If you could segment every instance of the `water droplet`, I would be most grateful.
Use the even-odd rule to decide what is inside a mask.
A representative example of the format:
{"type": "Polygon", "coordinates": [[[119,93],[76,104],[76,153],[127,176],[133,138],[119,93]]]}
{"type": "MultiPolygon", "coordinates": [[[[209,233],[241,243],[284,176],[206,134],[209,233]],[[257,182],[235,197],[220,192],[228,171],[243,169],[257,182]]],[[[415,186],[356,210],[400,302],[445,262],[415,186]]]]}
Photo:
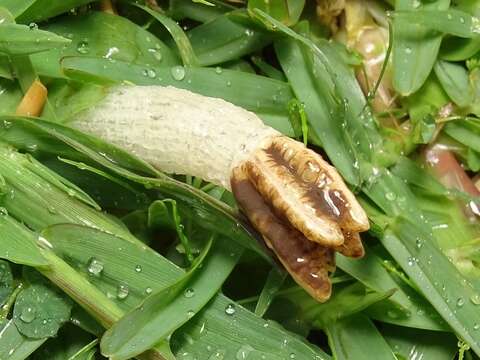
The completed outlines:
{"type": "Polygon", "coordinates": [[[30,31],[31,30],[38,30],[38,25],[36,23],[32,22],[29,24],[30,31]]]}
{"type": "Polygon", "coordinates": [[[171,68],[171,74],[174,80],[180,81],[184,79],[185,77],[185,68],[182,66],[175,66],[171,68]]]}
{"type": "Polygon", "coordinates": [[[189,310],[187,313],[187,317],[190,318],[192,318],[195,314],[196,313],[192,310],[189,310]]]}
{"type": "Polygon", "coordinates": [[[116,47],[113,47],[109,48],[107,52],[104,57],[104,58],[109,59],[111,59],[112,56],[118,53],[119,53],[119,49],[116,47]]]}
{"type": "Polygon", "coordinates": [[[138,273],[142,272],[142,266],[140,265],[136,265],[135,267],[135,271],[138,273]]]}
{"type": "Polygon", "coordinates": [[[226,85],[227,87],[231,87],[232,84],[231,81],[227,81],[226,85]]]}
{"type": "Polygon", "coordinates": [[[470,297],[470,301],[475,305],[480,305],[480,296],[479,294],[475,294],[470,297]]]}
{"type": "Polygon", "coordinates": [[[460,23],[464,24],[465,22],[465,18],[464,17],[460,17],[459,22],[460,20],[460,23]]]}
{"type": "Polygon", "coordinates": [[[36,311],[34,308],[30,307],[23,308],[19,318],[24,322],[26,323],[30,323],[34,320],[35,320],[36,315],[36,311]]]}
{"type": "Polygon", "coordinates": [[[407,260],[407,264],[410,266],[412,266],[416,264],[417,263],[417,259],[414,257],[409,257],[407,260]]]}
{"type": "Polygon", "coordinates": [[[12,122],[8,120],[3,120],[2,126],[4,127],[2,128],[8,129],[12,126],[12,122]]]}
{"type": "Polygon", "coordinates": [[[143,75],[146,77],[152,78],[152,79],[156,77],[156,73],[155,70],[151,69],[146,69],[143,71],[143,75]]]}
{"type": "Polygon", "coordinates": [[[464,299],[461,297],[459,298],[458,298],[456,303],[457,307],[463,307],[465,303],[464,299]]]}
{"type": "Polygon", "coordinates": [[[147,287],[145,290],[145,293],[148,295],[152,293],[153,291],[151,287],[147,287]]]}
{"type": "Polygon", "coordinates": [[[84,40],[85,41],[80,41],[77,46],[77,51],[82,54],[88,54],[90,50],[89,47],[88,41],[84,40]]]}
{"type": "Polygon", "coordinates": [[[184,292],[184,296],[187,298],[192,298],[195,294],[195,293],[194,289],[190,288],[187,288],[184,292]]]}
{"type": "Polygon", "coordinates": [[[473,327],[474,330],[479,330],[480,328],[480,324],[476,323],[473,327]]]}
{"type": "Polygon", "coordinates": [[[289,355],[290,359],[295,359],[296,357],[295,353],[292,353],[289,355]]]}
{"type": "Polygon", "coordinates": [[[394,201],[396,198],[396,197],[395,193],[391,192],[387,192],[385,195],[385,198],[390,201],[394,201]]]}
{"type": "Polygon", "coordinates": [[[161,62],[163,58],[162,54],[158,49],[150,48],[148,50],[157,61],[161,62]]]}
{"type": "Polygon", "coordinates": [[[8,210],[4,207],[0,207],[0,216],[4,216],[8,215],[8,210]]]}
{"type": "Polygon", "coordinates": [[[450,20],[454,19],[453,18],[452,14],[448,13],[447,15],[447,19],[450,20]]]}
{"type": "Polygon", "coordinates": [[[95,258],[93,257],[89,260],[87,269],[89,274],[93,276],[100,276],[103,270],[104,270],[104,264],[95,258]]]}
{"type": "Polygon", "coordinates": [[[411,54],[412,52],[412,48],[408,47],[405,48],[405,53],[407,54],[411,54]]]}
{"type": "Polygon", "coordinates": [[[245,32],[246,35],[249,36],[249,37],[254,35],[254,31],[250,29],[246,29],[245,32]]]}
{"type": "Polygon", "coordinates": [[[421,239],[417,239],[416,241],[416,245],[417,249],[421,249],[423,245],[423,241],[421,239]]]}
{"type": "Polygon", "coordinates": [[[388,310],[387,312],[387,316],[391,318],[392,319],[398,319],[400,316],[399,312],[395,310],[388,310]]]}
{"type": "Polygon", "coordinates": [[[117,298],[121,300],[123,300],[127,298],[129,294],[129,289],[127,285],[124,285],[122,284],[117,287],[117,298]]]}
{"type": "Polygon", "coordinates": [[[415,9],[420,7],[421,5],[421,1],[419,0],[413,0],[412,5],[413,9],[414,7],[415,9]]]}
{"type": "Polygon", "coordinates": [[[226,351],[222,349],[216,351],[207,359],[210,360],[223,360],[225,357],[226,351]]]}
{"type": "Polygon", "coordinates": [[[225,313],[230,316],[234,315],[236,311],[235,306],[234,304],[228,304],[225,309],[225,313]]]}
{"type": "Polygon", "coordinates": [[[422,316],[426,313],[425,312],[423,309],[418,309],[417,311],[417,315],[422,316]]]}
{"type": "Polygon", "coordinates": [[[241,346],[236,355],[236,359],[239,360],[243,360],[247,359],[248,355],[255,349],[249,345],[246,344],[241,346]]]}
{"type": "Polygon", "coordinates": [[[223,71],[222,68],[217,66],[215,69],[216,74],[222,74],[223,71]]]}

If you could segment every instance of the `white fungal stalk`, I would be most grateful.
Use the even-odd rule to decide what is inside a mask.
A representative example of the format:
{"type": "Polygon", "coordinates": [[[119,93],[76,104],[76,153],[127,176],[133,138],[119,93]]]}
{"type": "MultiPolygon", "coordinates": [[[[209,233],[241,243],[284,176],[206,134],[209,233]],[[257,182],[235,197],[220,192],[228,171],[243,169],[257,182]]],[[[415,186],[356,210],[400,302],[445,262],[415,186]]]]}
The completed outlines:
{"type": "Polygon", "coordinates": [[[205,180],[230,189],[230,170],[243,160],[264,140],[279,135],[277,131],[267,126],[254,114],[221,99],[206,97],[185,90],[172,87],[150,86],[114,87],[99,105],[77,117],[71,125],[81,130],[95,135],[131,152],[164,172],[175,174],[186,174],[199,177],[205,180]]]}
{"type": "Polygon", "coordinates": [[[152,86],[113,87],[102,103],[78,116],[72,123],[74,127],[95,135],[133,153],[166,173],[193,175],[222,186],[232,191],[240,207],[296,281],[304,287],[311,295],[320,301],[328,299],[331,292],[329,273],[335,268],[335,251],[347,256],[360,257],[364,252],[359,233],[368,229],[369,223],[365,213],[334,168],[322,159],[320,155],[266,125],[254,114],[220,99],[205,97],[191,92],[170,87],[152,86]]]}

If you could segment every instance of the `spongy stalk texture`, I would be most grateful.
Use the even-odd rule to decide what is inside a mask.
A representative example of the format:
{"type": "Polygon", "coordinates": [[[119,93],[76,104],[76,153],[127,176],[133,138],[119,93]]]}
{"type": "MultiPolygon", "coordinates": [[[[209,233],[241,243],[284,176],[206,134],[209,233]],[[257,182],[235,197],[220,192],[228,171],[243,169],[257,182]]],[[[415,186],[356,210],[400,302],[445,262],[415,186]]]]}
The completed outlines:
{"type": "Polygon", "coordinates": [[[254,114],[221,99],[207,97],[173,87],[151,86],[122,86],[113,88],[101,103],[76,117],[70,125],[74,127],[103,139],[131,152],[164,172],[175,174],[186,174],[199,177],[229,189],[231,169],[245,159],[269,137],[279,135],[277,131],[267,126],[254,114]]]}

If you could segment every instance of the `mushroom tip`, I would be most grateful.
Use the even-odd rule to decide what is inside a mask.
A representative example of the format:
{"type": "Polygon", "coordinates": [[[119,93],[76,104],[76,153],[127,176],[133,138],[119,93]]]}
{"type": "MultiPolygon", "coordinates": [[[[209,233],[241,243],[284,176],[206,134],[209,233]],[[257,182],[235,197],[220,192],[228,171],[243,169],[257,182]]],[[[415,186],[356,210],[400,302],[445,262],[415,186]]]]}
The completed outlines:
{"type": "Polygon", "coordinates": [[[280,261],[299,284],[318,301],[324,302],[331,296],[332,286],[328,275],[335,270],[335,252],[354,258],[361,258],[365,252],[359,233],[370,228],[366,214],[334,168],[322,159],[320,155],[308,149],[302,144],[283,136],[275,136],[258,149],[247,159],[233,169],[231,179],[232,190],[240,207],[263,237],[268,247],[272,249],[280,261]]]}

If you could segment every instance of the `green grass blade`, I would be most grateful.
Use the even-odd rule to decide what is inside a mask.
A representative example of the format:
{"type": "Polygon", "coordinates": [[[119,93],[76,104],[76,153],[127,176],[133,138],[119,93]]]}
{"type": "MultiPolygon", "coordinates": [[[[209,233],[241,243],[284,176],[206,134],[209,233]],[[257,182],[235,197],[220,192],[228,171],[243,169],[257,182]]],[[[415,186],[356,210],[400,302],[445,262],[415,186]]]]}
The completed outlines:
{"type": "Polygon", "coordinates": [[[0,358],[6,360],[24,360],[41,346],[47,339],[31,339],[24,336],[20,333],[12,320],[9,321],[0,326],[0,358]]]}
{"type": "Polygon", "coordinates": [[[0,24],[0,52],[12,55],[26,55],[44,51],[66,45],[70,43],[69,39],[59,36],[53,33],[41,30],[24,25],[14,24],[0,24]]]}
{"type": "Polygon", "coordinates": [[[335,165],[347,182],[354,185],[358,185],[360,181],[358,170],[353,167],[356,161],[354,153],[345,138],[344,133],[336,124],[343,119],[336,117],[338,111],[336,107],[335,100],[326,88],[328,86],[318,89],[316,80],[312,73],[312,67],[309,63],[314,55],[310,53],[297,42],[295,40],[285,39],[275,43],[276,51],[283,69],[293,88],[296,95],[305,105],[305,109],[310,127],[310,133],[318,139],[316,142],[322,144],[330,159],[335,165]],[[328,109],[334,109],[331,113],[328,109]]]}
{"type": "Polygon", "coordinates": [[[284,283],[287,276],[287,272],[281,269],[276,268],[272,268],[270,271],[265,284],[261,292],[254,311],[257,316],[263,317],[280,289],[284,283]]]}
{"type": "Polygon", "coordinates": [[[466,68],[460,64],[451,63],[446,61],[438,60],[434,66],[434,70],[436,75],[443,87],[445,91],[454,103],[461,107],[465,107],[469,106],[473,98],[470,86],[468,73],[466,68]]]}
{"type": "Polygon", "coordinates": [[[203,262],[201,269],[197,269],[200,262],[178,283],[169,288],[150,296],[137,308],[126,315],[110,329],[106,332],[102,339],[101,346],[103,354],[113,359],[128,359],[145,351],[160,341],[165,339],[181,325],[185,323],[197,312],[217,293],[237,262],[242,251],[240,247],[234,248],[226,239],[217,239],[203,262]]]}
{"type": "MultiPolygon", "coordinates": [[[[441,42],[442,35],[436,32],[433,32],[421,24],[416,23],[412,23],[407,19],[401,18],[394,18],[393,57],[393,66],[394,72],[393,83],[394,87],[401,95],[406,96],[411,94],[418,90],[426,80],[432,69],[436,60],[441,42]]],[[[443,10],[447,10],[450,3],[450,0],[437,0],[420,5],[417,9],[411,0],[400,0],[396,2],[395,11],[443,10]]]]}
{"type": "Polygon", "coordinates": [[[44,258],[36,245],[36,238],[27,230],[11,218],[5,208],[0,208],[2,212],[0,216],[0,226],[2,230],[2,245],[0,248],[0,258],[8,260],[12,262],[32,266],[44,266],[49,263],[44,258]]]}
{"type": "Polygon", "coordinates": [[[42,76],[61,78],[65,77],[61,70],[61,59],[67,56],[95,56],[142,65],[163,66],[172,66],[180,63],[173,51],[154,35],[126,18],[109,14],[104,12],[91,12],[84,15],[72,17],[61,17],[55,21],[42,25],[42,29],[71,39],[71,43],[64,47],[37,54],[31,56],[32,62],[37,72],[42,76]]]}
{"type": "Polygon", "coordinates": [[[374,310],[369,312],[369,315],[378,320],[387,322],[400,323],[404,326],[437,330],[446,330],[445,324],[437,317],[432,316],[435,312],[427,302],[422,300],[416,301],[415,294],[410,294],[403,289],[395,280],[382,264],[382,259],[371,249],[367,248],[367,252],[363,259],[351,260],[341,255],[337,255],[337,266],[358,280],[371,289],[381,293],[387,292],[392,289],[398,289],[388,299],[380,304],[375,304],[371,307],[374,310]]]}
{"type": "Polygon", "coordinates": [[[233,12],[216,18],[211,21],[196,27],[188,32],[188,36],[202,66],[207,66],[220,64],[228,61],[235,60],[243,56],[260,50],[272,41],[272,36],[256,26],[251,19],[248,18],[244,12],[233,12]],[[240,17],[243,21],[234,21],[240,17]]]}
{"type": "Polygon", "coordinates": [[[336,360],[397,360],[392,350],[375,326],[369,319],[361,315],[355,315],[334,323],[329,324],[326,330],[329,338],[329,342],[336,360]]]}
{"type": "Polygon", "coordinates": [[[467,60],[474,56],[480,49],[480,37],[469,38],[447,37],[443,39],[442,44],[440,49],[439,58],[443,60],[450,61],[462,61],[467,60]]]}
{"type": "Polygon", "coordinates": [[[248,0],[248,10],[252,11],[257,8],[268,14],[277,20],[288,26],[292,26],[297,23],[304,8],[305,4],[305,0],[294,0],[278,1],[266,2],[262,0],[248,0]]]}
{"type": "Polygon", "coordinates": [[[473,118],[462,120],[447,123],[444,129],[445,133],[461,143],[474,150],[480,153],[480,120],[473,118]]]}
{"type": "Polygon", "coordinates": [[[176,45],[183,62],[184,66],[198,66],[198,60],[193,49],[189,39],[181,27],[173,20],[167,16],[146,6],[135,3],[132,4],[146,12],[158,21],[165,27],[172,37],[176,45]]]}
{"type": "Polygon", "coordinates": [[[172,263],[148,247],[130,242],[122,238],[97,230],[70,224],[68,225],[55,225],[43,231],[43,235],[53,246],[55,253],[62,258],[68,259],[68,263],[79,273],[85,275],[93,285],[106,294],[110,294],[118,300],[118,306],[124,310],[128,310],[139,305],[149,293],[158,292],[174,285],[182,275],[183,271],[172,263]],[[104,266],[98,276],[91,276],[88,268],[93,261],[104,266]],[[136,271],[138,265],[141,271],[136,271]]]}
{"type": "Polygon", "coordinates": [[[203,311],[191,319],[188,323],[172,336],[172,349],[178,358],[192,355],[200,359],[219,358],[230,359],[245,358],[275,360],[298,359],[332,360],[330,356],[315,346],[306,343],[297,335],[289,332],[274,322],[263,320],[239,305],[222,295],[218,295],[203,311]]]}
{"type": "Polygon", "coordinates": [[[11,11],[14,15],[17,22],[28,24],[32,22],[39,22],[66,12],[75,7],[85,5],[94,1],[95,0],[65,0],[61,1],[39,0],[15,1],[17,0],[2,0],[2,5],[11,11]]]}
{"type": "Polygon", "coordinates": [[[427,233],[416,225],[406,220],[400,218],[385,234],[381,242],[399,264],[408,276],[412,279],[432,305],[443,317],[457,334],[466,341],[476,353],[480,353],[480,335],[476,330],[480,322],[480,316],[475,303],[470,300],[478,295],[477,290],[471,287],[454,266],[437,248],[431,235],[427,233]],[[420,250],[416,244],[416,239],[420,235],[424,242],[420,250]]]}
{"type": "Polygon", "coordinates": [[[170,0],[169,5],[169,14],[176,19],[182,19],[186,18],[204,23],[210,21],[211,21],[225,13],[236,9],[235,7],[226,2],[216,0],[210,1],[216,6],[205,6],[190,0],[170,0]]]}
{"type": "Polygon", "coordinates": [[[63,59],[62,64],[64,71],[70,78],[81,81],[100,83],[116,83],[127,82],[139,85],[153,85],[172,86],[189,90],[206,96],[217,97],[254,112],[262,118],[275,121],[266,121],[267,124],[288,135],[293,134],[288,118],[288,114],[286,104],[292,99],[293,95],[290,86],[284,82],[253,74],[219,68],[215,69],[209,68],[185,68],[180,66],[168,67],[148,67],[117,61],[112,63],[106,59],[72,57],[63,59]]]}
{"type": "Polygon", "coordinates": [[[447,10],[429,10],[422,9],[414,11],[396,11],[394,14],[394,18],[399,20],[402,23],[410,23],[411,26],[420,26],[428,28],[430,30],[442,33],[450,34],[454,36],[465,38],[472,38],[480,35],[480,19],[460,10],[453,9],[447,10]]]}
{"type": "MultiPolygon", "coordinates": [[[[101,228],[116,234],[124,235],[128,240],[133,237],[125,230],[118,226],[118,222],[107,215],[99,213],[93,208],[81,202],[75,202],[73,206],[68,204],[72,198],[64,187],[58,187],[45,178],[42,173],[49,172],[48,169],[32,162],[28,156],[20,154],[9,148],[1,147],[0,152],[0,173],[6,181],[6,188],[11,195],[3,198],[3,205],[8,211],[11,216],[21,220],[31,228],[39,230],[57,222],[69,222],[88,225],[95,224],[101,228]]],[[[51,176],[59,176],[50,171],[51,176]]]]}
{"type": "Polygon", "coordinates": [[[382,326],[382,334],[396,354],[403,356],[406,360],[415,356],[419,359],[431,360],[453,360],[457,351],[457,339],[453,334],[447,333],[434,333],[426,331],[406,329],[393,326],[382,326]]]}

